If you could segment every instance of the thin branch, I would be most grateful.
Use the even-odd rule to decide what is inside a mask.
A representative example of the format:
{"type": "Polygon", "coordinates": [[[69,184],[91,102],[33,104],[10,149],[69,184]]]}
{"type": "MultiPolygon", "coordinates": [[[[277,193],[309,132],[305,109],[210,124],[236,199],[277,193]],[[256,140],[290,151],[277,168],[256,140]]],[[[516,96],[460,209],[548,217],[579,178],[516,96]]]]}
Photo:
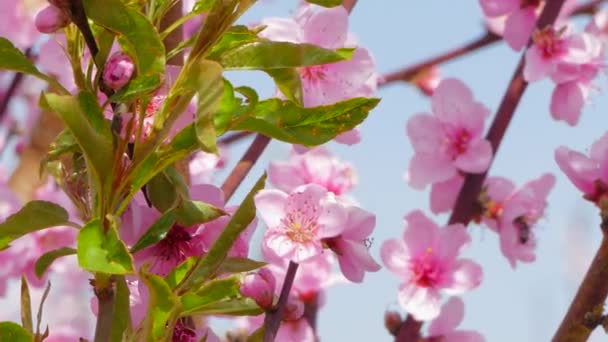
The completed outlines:
{"type": "Polygon", "coordinates": [[[422,322],[415,320],[410,314],[403,323],[395,340],[397,342],[413,342],[418,341],[421,337],[420,330],[422,326],[422,322]]]}
{"type": "Polygon", "coordinates": [[[290,261],[285,277],[277,305],[273,310],[267,312],[264,321],[264,335],[263,342],[273,342],[275,338],[285,311],[289,296],[299,264],[290,261]]]}
{"type": "MultiPolygon", "coordinates": [[[[21,73],[15,73],[11,82],[6,92],[0,100],[0,121],[3,119],[8,109],[8,107],[12,98],[16,93],[25,75],[21,73]]],[[[24,53],[27,58],[31,55],[31,48],[28,48],[24,53]]]]}
{"type": "Polygon", "coordinates": [[[81,32],[92,56],[94,60],[99,51],[99,49],[96,41],[88,22],[82,0],[71,0],[70,3],[70,11],[71,19],[81,32]]]}
{"type": "Polygon", "coordinates": [[[252,135],[254,133],[247,131],[241,131],[239,132],[238,132],[223,136],[219,139],[218,140],[218,144],[221,145],[228,145],[230,144],[241,140],[252,135]]]}
{"type": "Polygon", "coordinates": [[[270,142],[271,138],[261,134],[257,134],[255,138],[248,149],[222,185],[222,189],[225,196],[226,202],[230,199],[238,187],[254,165],[270,142]]]}

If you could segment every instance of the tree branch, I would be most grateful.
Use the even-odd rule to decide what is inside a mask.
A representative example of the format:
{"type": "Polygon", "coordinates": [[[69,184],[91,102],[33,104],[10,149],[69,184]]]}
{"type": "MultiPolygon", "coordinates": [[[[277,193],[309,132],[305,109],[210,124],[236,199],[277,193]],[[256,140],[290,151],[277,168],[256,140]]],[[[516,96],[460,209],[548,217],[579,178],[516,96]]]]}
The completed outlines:
{"type": "Polygon", "coordinates": [[[298,266],[298,264],[290,261],[285,277],[277,305],[272,311],[267,311],[264,321],[264,335],[263,342],[273,342],[275,338],[285,311],[290,292],[294,281],[298,266]]]}
{"type": "Polygon", "coordinates": [[[91,282],[94,288],[94,293],[98,300],[98,314],[95,331],[94,342],[109,342],[111,336],[113,316],[114,304],[115,298],[112,278],[105,275],[96,275],[96,279],[91,282]]]}
{"type": "Polygon", "coordinates": [[[401,326],[395,340],[397,342],[414,342],[418,341],[421,337],[420,330],[422,326],[422,322],[416,320],[409,314],[408,316],[401,326]]]}

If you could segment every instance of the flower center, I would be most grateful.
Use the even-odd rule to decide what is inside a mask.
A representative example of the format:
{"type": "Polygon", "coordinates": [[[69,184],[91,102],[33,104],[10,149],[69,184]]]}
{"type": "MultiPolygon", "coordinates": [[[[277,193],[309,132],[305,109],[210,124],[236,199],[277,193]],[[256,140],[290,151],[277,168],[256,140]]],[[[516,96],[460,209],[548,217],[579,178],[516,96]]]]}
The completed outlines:
{"type": "Polygon", "coordinates": [[[487,214],[489,218],[493,219],[498,220],[502,214],[503,210],[503,205],[500,203],[494,201],[490,201],[487,205],[487,214]]]}
{"type": "Polygon", "coordinates": [[[603,201],[608,201],[608,184],[604,183],[603,181],[598,179],[594,181],[594,192],[589,194],[585,194],[583,197],[589,201],[594,203],[600,207],[602,207],[603,201]]]}
{"type": "Polygon", "coordinates": [[[308,217],[303,215],[301,211],[297,210],[297,211],[288,213],[282,220],[286,234],[292,241],[299,243],[306,243],[312,241],[315,235],[318,226],[316,222],[316,217],[308,217]]]}
{"type": "Polygon", "coordinates": [[[309,83],[317,83],[325,79],[326,75],[326,67],[322,66],[314,66],[304,67],[300,68],[300,75],[303,80],[309,83]]]}
{"type": "Polygon", "coordinates": [[[453,160],[466,152],[469,146],[472,137],[470,133],[465,129],[459,129],[456,133],[449,137],[447,141],[449,152],[453,160]]]}
{"type": "Polygon", "coordinates": [[[197,341],[196,337],[196,332],[185,324],[184,319],[179,319],[174,329],[172,338],[172,342],[193,342],[197,341]]]}
{"type": "Polygon", "coordinates": [[[520,0],[520,8],[524,8],[532,6],[532,7],[536,8],[541,4],[541,0],[520,0]]]}
{"type": "Polygon", "coordinates": [[[193,246],[191,244],[192,236],[185,228],[179,225],[174,225],[163,239],[157,243],[155,256],[163,258],[167,261],[171,260],[179,263],[185,260],[187,257],[192,255],[193,246]]]}
{"type": "Polygon", "coordinates": [[[426,253],[413,262],[410,269],[413,274],[413,279],[416,284],[420,287],[426,288],[435,286],[437,284],[439,277],[439,270],[437,264],[432,255],[432,248],[428,247],[426,253]]]}
{"type": "Polygon", "coordinates": [[[546,27],[545,29],[538,31],[534,32],[532,38],[535,45],[540,51],[543,58],[550,59],[561,55],[565,53],[565,43],[562,36],[564,29],[557,31],[552,27],[546,27]]]}

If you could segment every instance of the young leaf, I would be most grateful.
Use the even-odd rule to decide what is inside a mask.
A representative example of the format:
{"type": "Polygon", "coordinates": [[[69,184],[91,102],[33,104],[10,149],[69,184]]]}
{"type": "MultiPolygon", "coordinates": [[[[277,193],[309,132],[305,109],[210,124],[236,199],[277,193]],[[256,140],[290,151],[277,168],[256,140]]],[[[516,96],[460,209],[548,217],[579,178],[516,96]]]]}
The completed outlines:
{"type": "Polygon", "coordinates": [[[164,213],[157,221],[152,224],[131,249],[131,253],[135,253],[162,240],[173,226],[176,221],[176,216],[173,210],[171,210],[164,213]]]}
{"type": "Polygon", "coordinates": [[[342,5],[343,0],[305,0],[309,3],[319,5],[325,7],[336,7],[342,5]]]}
{"type": "Polygon", "coordinates": [[[100,219],[93,219],[86,224],[80,231],[77,238],[77,242],[78,246],[77,251],[79,265],[86,270],[93,272],[100,272],[110,274],[132,274],[134,270],[132,257],[124,243],[118,236],[116,225],[110,223],[105,232],[100,219]]]}
{"type": "Polygon", "coordinates": [[[165,212],[174,207],[177,203],[179,198],[175,187],[163,171],[152,178],[147,184],[147,194],[154,207],[161,212],[165,212]]]}
{"type": "Polygon", "coordinates": [[[21,278],[21,320],[23,328],[31,334],[33,334],[33,326],[31,304],[31,298],[27,281],[24,275],[22,275],[21,278]]]}
{"type": "Polygon", "coordinates": [[[256,70],[291,68],[305,66],[310,66],[333,63],[349,59],[354,51],[354,49],[340,49],[336,51],[324,49],[315,45],[309,44],[298,44],[287,42],[279,42],[260,39],[256,41],[239,46],[235,49],[229,50],[220,55],[218,61],[227,69],[240,69],[256,70]]]}
{"type": "Polygon", "coordinates": [[[248,272],[264,267],[268,263],[252,260],[247,258],[229,257],[224,260],[219,268],[217,272],[218,275],[239,273],[248,272]]]}
{"type": "Polygon", "coordinates": [[[227,30],[216,45],[214,45],[209,54],[207,58],[214,60],[217,60],[224,52],[235,48],[244,44],[258,40],[258,37],[256,33],[248,29],[246,26],[238,25],[239,26],[234,26],[227,30]]]}
{"type": "Polygon", "coordinates": [[[33,338],[31,334],[27,332],[24,328],[15,323],[11,322],[0,322],[0,341],[21,342],[33,342],[33,338]]]}
{"type": "Polygon", "coordinates": [[[295,68],[284,68],[282,69],[268,69],[264,70],[268,75],[272,77],[274,81],[278,88],[285,97],[289,100],[301,105],[303,102],[303,93],[301,79],[299,74],[295,68]]]}
{"type": "Polygon", "coordinates": [[[210,153],[217,153],[216,134],[213,120],[213,116],[217,109],[223,96],[224,88],[224,83],[222,77],[223,68],[218,63],[210,61],[204,60],[198,63],[202,78],[199,83],[198,98],[195,126],[198,140],[203,150],[210,153]]]}
{"type": "Polygon", "coordinates": [[[21,73],[32,75],[49,82],[56,83],[52,78],[40,72],[28,58],[20,51],[7,39],[3,37],[0,37],[0,70],[8,70],[21,73]]]}
{"type": "Polygon", "coordinates": [[[184,200],[181,204],[174,209],[177,219],[177,221],[180,225],[188,227],[198,224],[206,223],[222,216],[226,215],[226,211],[206,203],[198,201],[184,200]]]}
{"type": "Polygon", "coordinates": [[[218,279],[206,283],[199,289],[195,292],[187,292],[180,298],[182,306],[182,310],[181,315],[185,316],[201,310],[203,308],[209,304],[238,297],[240,293],[240,282],[239,277],[230,277],[228,278],[218,279]]]}
{"type": "Polygon", "coordinates": [[[245,198],[207,254],[199,261],[192,271],[191,275],[186,280],[185,289],[189,285],[201,283],[215,274],[227,256],[229,251],[241,233],[255,217],[256,210],[253,199],[256,193],[264,187],[267,174],[263,174],[245,198]]]}
{"type": "Polygon", "coordinates": [[[176,306],[179,302],[166,282],[160,277],[156,275],[147,273],[145,269],[140,270],[140,278],[144,281],[148,288],[150,294],[149,309],[144,323],[147,339],[150,341],[156,341],[163,340],[167,332],[167,326],[169,318],[173,315],[174,310],[179,310],[176,306]]]}
{"type": "Polygon", "coordinates": [[[43,275],[47,268],[57,259],[64,256],[76,254],[77,251],[75,249],[68,247],[63,247],[58,249],[52,250],[44,254],[36,261],[34,269],[35,273],[38,278],[42,278],[43,275]]]}
{"type": "Polygon", "coordinates": [[[7,248],[10,242],[26,234],[47,228],[63,225],[67,223],[69,218],[68,212],[60,206],[51,202],[37,200],[29,202],[20,210],[7,218],[0,226],[0,250],[7,248]]]}
{"type": "Polygon", "coordinates": [[[230,299],[209,304],[195,310],[191,310],[188,314],[195,315],[223,315],[246,316],[256,316],[261,314],[265,311],[259,307],[252,298],[238,298],[234,299],[230,299]]]}
{"type": "Polygon", "coordinates": [[[124,276],[117,276],[116,283],[116,292],[114,304],[112,324],[110,339],[110,342],[120,342],[125,341],[124,334],[131,328],[130,307],[130,292],[124,276]]]}
{"type": "Polygon", "coordinates": [[[198,259],[195,257],[189,257],[183,262],[179,265],[174,268],[164,279],[171,289],[173,289],[181,282],[196,263],[198,259]]]}
{"type": "Polygon", "coordinates": [[[278,99],[271,99],[260,102],[248,116],[234,118],[235,123],[229,129],[234,130],[245,130],[259,132],[276,139],[291,143],[309,146],[315,146],[327,142],[342,133],[351,130],[363,121],[371,110],[378,104],[379,99],[371,98],[355,98],[326,106],[303,108],[292,102],[278,99]]]}
{"type": "Polygon", "coordinates": [[[231,118],[240,107],[241,103],[235,96],[234,89],[232,85],[228,80],[224,79],[223,94],[218,108],[213,116],[214,124],[216,133],[218,136],[224,134],[228,128],[231,118]]]}

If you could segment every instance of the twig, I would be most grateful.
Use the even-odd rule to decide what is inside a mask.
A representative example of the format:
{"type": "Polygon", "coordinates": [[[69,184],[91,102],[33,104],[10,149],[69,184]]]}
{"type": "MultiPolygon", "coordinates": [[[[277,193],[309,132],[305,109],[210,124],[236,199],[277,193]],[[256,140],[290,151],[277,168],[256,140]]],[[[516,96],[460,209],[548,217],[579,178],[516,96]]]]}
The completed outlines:
{"type": "Polygon", "coordinates": [[[285,311],[290,292],[294,281],[298,266],[298,264],[290,261],[285,277],[283,285],[276,308],[273,310],[267,312],[264,321],[264,335],[263,342],[273,342],[275,338],[285,311]]]}
{"type": "Polygon", "coordinates": [[[400,342],[416,342],[421,338],[420,334],[420,330],[422,326],[422,322],[415,320],[410,314],[408,316],[401,326],[401,327],[395,341],[400,342]]]}
{"type": "Polygon", "coordinates": [[[222,189],[225,195],[226,202],[230,199],[236,190],[263,152],[270,142],[270,138],[261,134],[257,134],[255,138],[248,149],[222,185],[222,189]]]}
{"type": "Polygon", "coordinates": [[[95,58],[99,51],[99,49],[91,29],[88,23],[87,17],[85,11],[82,0],[71,0],[70,3],[70,11],[71,19],[74,23],[79,29],[83,35],[92,57],[95,58]]]}
{"type": "Polygon", "coordinates": [[[241,140],[244,138],[248,137],[254,133],[247,131],[241,131],[239,132],[234,133],[224,136],[223,136],[219,139],[218,140],[218,144],[223,145],[227,145],[241,140]]]}
{"type": "MultiPolygon", "coordinates": [[[[15,73],[11,82],[5,94],[0,100],[0,121],[3,119],[8,109],[8,107],[13,96],[15,95],[18,88],[24,77],[24,74],[20,73],[15,73]]],[[[27,58],[31,55],[31,48],[28,48],[24,53],[27,58]]]]}

